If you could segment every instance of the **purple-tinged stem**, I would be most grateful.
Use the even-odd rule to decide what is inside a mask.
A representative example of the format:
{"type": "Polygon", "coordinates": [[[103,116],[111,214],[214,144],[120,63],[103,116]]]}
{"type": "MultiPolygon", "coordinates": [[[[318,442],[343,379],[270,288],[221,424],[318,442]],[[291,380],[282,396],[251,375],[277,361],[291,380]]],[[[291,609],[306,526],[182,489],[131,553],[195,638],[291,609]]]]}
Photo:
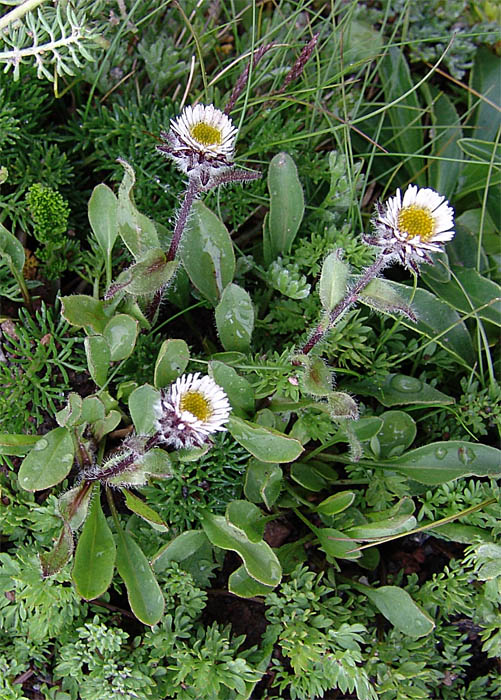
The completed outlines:
{"type": "Polygon", "coordinates": [[[196,197],[200,190],[199,182],[197,178],[193,177],[189,179],[188,186],[185,193],[183,202],[180,209],[174,229],[172,238],[169,250],[167,254],[167,261],[174,261],[180,242],[182,234],[186,225],[190,210],[196,197]]]}
{"type": "Polygon", "coordinates": [[[371,266],[368,267],[356,283],[347,294],[334,308],[329,315],[329,323],[326,328],[319,324],[303,347],[298,352],[302,354],[308,354],[317,343],[322,340],[325,335],[335,324],[337,320],[345,310],[357,300],[361,292],[378,274],[387,263],[388,258],[384,255],[380,255],[371,266]]]}

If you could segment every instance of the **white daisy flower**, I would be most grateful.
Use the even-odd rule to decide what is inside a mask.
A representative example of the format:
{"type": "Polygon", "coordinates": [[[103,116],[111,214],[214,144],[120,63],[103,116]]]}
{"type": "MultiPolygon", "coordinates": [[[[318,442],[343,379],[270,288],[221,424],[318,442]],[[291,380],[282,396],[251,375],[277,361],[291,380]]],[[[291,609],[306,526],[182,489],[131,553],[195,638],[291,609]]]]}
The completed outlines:
{"type": "Polygon", "coordinates": [[[210,177],[215,171],[233,166],[234,147],[237,130],[230,118],[212,105],[197,104],[196,106],[187,106],[177,118],[171,119],[169,132],[162,132],[161,136],[166,143],[157,147],[159,151],[172,158],[183,172],[190,173],[194,172],[198,174],[203,184],[207,184],[210,177]]]}
{"type": "Polygon", "coordinates": [[[397,258],[406,266],[418,272],[420,262],[432,262],[429,253],[441,251],[444,243],[454,238],[454,211],[444,196],[429,188],[419,188],[414,185],[409,185],[402,198],[400,189],[397,189],[396,195],[388,199],[386,203],[377,205],[376,217],[372,220],[378,235],[369,241],[385,248],[384,252],[397,258]]]}
{"type": "Polygon", "coordinates": [[[210,434],[226,430],[225,426],[232,408],[224,391],[216,384],[212,378],[195,373],[180,376],[168,389],[161,392],[160,398],[155,407],[155,411],[157,416],[156,427],[162,441],[178,449],[195,446],[200,447],[209,440],[210,434]]]}

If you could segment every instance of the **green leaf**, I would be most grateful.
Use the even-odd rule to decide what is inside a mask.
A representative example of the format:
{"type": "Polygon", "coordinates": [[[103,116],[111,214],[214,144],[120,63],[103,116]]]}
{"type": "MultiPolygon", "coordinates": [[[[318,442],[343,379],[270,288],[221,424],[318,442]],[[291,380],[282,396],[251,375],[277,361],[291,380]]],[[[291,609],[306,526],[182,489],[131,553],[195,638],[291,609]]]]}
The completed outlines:
{"type": "Polygon", "coordinates": [[[247,352],[250,348],[250,344],[254,323],[254,308],[249,294],[242,288],[235,284],[231,283],[224,289],[220,301],[216,307],[215,312],[216,325],[221,342],[226,351],[232,351],[247,352]]]}
{"type": "Polygon", "coordinates": [[[69,560],[73,552],[74,544],[72,531],[68,523],[64,523],[59,537],[54,546],[50,551],[40,555],[40,560],[43,578],[49,577],[59,572],[69,560]]]}
{"type": "Polygon", "coordinates": [[[350,539],[345,533],[333,528],[315,528],[310,525],[318,539],[320,544],[320,549],[325,552],[328,556],[335,558],[350,559],[357,559],[361,557],[361,552],[353,551],[356,546],[356,542],[350,539]]]}
{"type": "MultiPolygon", "coordinates": [[[[479,100],[476,115],[476,133],[488,140],[495,140],[499,123],[499,78],[501,67],[501,59],[496,52],[485,46],[480,46],[475,53],[475,62],[472,70],[471,81],[471,86],[476,92],[485,97],[489,101],[479,100]],[[497,109],[492,103],[497,104],[497,109]]],[[[472,91],[469,96],[472,103],[477,103],[477,98],[472,91]]]]}
{"type": "Polygon", "coordinates": [[[355,498],[355,493],[350,491],[341,491],[330,496],[317,505],[316,511],[324,515],[334,515],[341,512],[350,506],[355,498]]]}
{"type": "MultiPolygon", "coordinates": [[[[383,46],[383,34],[369,21],[363,21],[362,17],[355,19],[354,15],[350,15],[350,21],[345,23],[343,27],[342,50],[342,64],[344,73],[351,73],[355,68],[354,64],[363,64],[368,65],[379,58],[379,54],[383,46]]],[[[339,43],[341,38],[337,32],[329,32],[332,43],[329,50],[331,55],[336,55],[340,49],[339,43]]],[[[325,79],[328,79],[326,74],[325,79]]]]}
{"type": "Polygon", "coordinates": [[[169,528],[157,512],[129,490],[122,488],[121,490],[125,497],[125,503],[128,508],[147,522],[152,525],[154,529],[165,533],[169,528]]]}
{"type": "Polygon", "coordinates": [[[277,431],[255,424],[232,415],[229,420],[228,425],[228,429],[234,439],[246,449],[255,457],[262,462],[285,463],[294,461],[303,452],[303,448],[300,442],[277,431]]]}
{"type": "Polygon", "coordinates": [[[112,361],[117,361],[125,359],[131,355],[134,349],[138,332],[138,321],[130,316],[125,314],[117,314],[108,322],[103,331],[103,335],[107,342],[110,350],[112,361]]]}
{"type": "Polygon", "coordinates": [[[278,257],[289,253],[304,215],[304,197],[296,166],[292,158],[286,153],[279,153],[271,161],[268,173],[268,187],[270,194],[270,210],[265,220],[264,230],[264,255],[266,266],[278,257]]]}
{"type": "Polygon", "coordinates": [[[193,205],[190,217],[184,231],[180,249],[182,262],[194,286],[215,306],[218,302],[225,288],[232,282],[235,271],[235,259],[232,241],[226,228],[219,218],[198,199],[193,205]]]}
{"type": "Polygon", "coordinates": [[[357,420],[359,415],[357,402],[348,394],[344,392],[332,392],[328,397],[328,407],[330,415],[333,420],[344,419],[357,420]]]}
{"type": "Polygon", "coordinates": [[[152,559],[152,566],[156,572],[161,572],[168,566],[169,561],[174,561],[181,562],[190,557],[200,550],[206,547],[208,542],[207,536],[203,530],[190,530],[182,533],[162,547],[152,559]]]}
{"type": "Polygon", "coordinates": [[[424,289],[413,289],[397,282],[388,282],[408,303],[412,301],[412,306],[419,321],[415,324],[404,318],[400,320],[403,325],[413,329],[436,342],[446,350],[455,356],[458,361],[471,367],[475,364],[475,353],[470,335],[459,314],[434,295],[424,289]]]}
{"type": "MultiPolygon", "coordinates": [[[[459,267],[469,268],[476,265],[478,249],[478,240],[479,232],[482,231],[482,247],[480,251],[478,272],[482,274],[489,270],[489,262],[485,250],[488,246],[488,254],[493,255],[498,254],[499,246],[499,234],[497,225],[491,218],[486,210],[481,208],[465,210],[455,221],[456,235],[447,245],[448,257],[452,265],[459,267]]],[[[448,279],[437,281],[446,282],[450,280],[450,274],[448,279]]]]}
{"type": "MultiPolygon", "coordinates": [[[[448,405],[453,404],[455,400],[416,378],[400,374],[389,373],[382,382],[369,378],[356,382],[350,382],[350,389],[358,395],[375,397],[383,405],[387,407],[398,405],[416,404],[429,405],[448,405]]],[[[364,440],[367,438],[359,438],[364,440]]]]}
{"type": "Polygon", "coordinates": [[[433,292],[456,310],[463,313],[470,313],[475,310],[475,316],[501,327],[501,286],[489,279],[480,275],[474,268],[452,267],[455,278],[444,284],[427,279],[427,284],[432,288],[433,292]]]}
{"type": "Polygon", "coordinates": [[[114,539],[101,507],[99,493],[96,493],[91,505],[90,511],[78,542],[75,554],[72,576],[78,594],[86,600],[92,600],[104,594],[111,583],[115,564],[116,550],[114,539]]]}
{"type": "Polygon", "coordinates": [[[92,335],[84,339],[84,344],[89,372],[92,378],[97,385],[101,387],[105,384],[111,360],[111,354],[109,346],[105,338],[100,335],[92,335]]]}
{"type": "Polygon", "coordinates": [[[435,485],[466,476],[491,477],[495,478],[501,476],[501,451],[494,447],[477,443],[471,443],[464,441],[449,441],[432,443],[408,452],[400,457],[389,460],[384,464],[377,465],[400,472],[412,479],[424,484],[435,485]]]}
{"type": "Polygon", "coordinates": [[[414,529],[417,525],[416,518],[410,514],[405,514],[395,516],[386,520],[380,520],[352,527],[346,530],[346,535],[357,540],[370,540],[404,533],[414,529]]]}
{"type": "MultiPolygon", "coordinates": [[[[443,251],[431,253],[432,263],[423,263],[421,270],[421,278],[426,284],[430,280],[442,283],[448,282],[451,279],[449,256],[451,252],[451,246],[448,244],[447,252],[443,251]]],[[[455,240],[458,234],[457,225],[457,219],[456,221],[456,231],[455,240]]]]}
{"type": "Polygon", "coordinates": [[[275,554],[265,541],[251,542],[243,531],[228,522],[224,517],[205,512],[202,519],[202,525],[207,536],[213,545],[225,550],[229,550],[237,552],[243,561],[246,572],[254,579],[268,586],[277,586],[281,579],[281,569],[280,564],[275,554]]]}
{"type": "Polygon", "coordinates": [[[406,635],[417,638],[428,635],[434,629],[435,625],[434,621],[416,604],[408,593],[401,588],[394,586],[384,586],[376,589],[372,589],[364,586],[363,591],[374,604],[386,619],[387,619],[401,632],[406,635]]]}
{"type": "Polygon", "coordinates": [[[91,428],[93,434],[98,443],[101,441],[105,435],[113,431],[118,426],[122,419],[122,416],[120,412],[116,410],[111,410],[106,416],[105,418],[95,421],[91,428]]]}
{"type": "Polygon", "coordinates": [[[104,404],[98,396],[88,396],[83,399],[80,419],[82,423],[88,423],[92,425],[99,420],[105,419],[105,409],[104,404]]]}
{"type": "Polygon", "coordinates": [[[273,586],[268,586],[258,581],[247,574],[244,566],[241,566],[229,576],[228,583],[228,588],[229,592],[243,598],[251,598],[260,595],[266,595],[273,590],[273,586]]]}
{"type": "Polygon", "coordinates": [[[40,438],[40,435],[7,434],[0,434],[0,455],[24,456],[28,452],[30,451],[40,438]]]}
{"type": "MultiPolygon", "coordinates": [[[[369,440],[378,433],[382,425],[382,421],[378,416],[362,417],[355,423],[349,426],[353,425],[353,431],[358,439],[358,440],[363,441],[369,440]]],[[[342,430],[341,433],[345,431],[342,430]]]]}
{"type": "Polygon", "coordinates": [[[146,384],[137,388],[130,394],[128,404],[131,417],[138,435],[149,435],[153,433],[156,420],[156,416],[154,408],[155,403],[159,400],[160,392],[150,385],[146,384]]]}
{"type": "Polygon", "coordinates": [[[318,290],[321,303],[325,311],[331,312],[334,308],[345,295],[347,287],[349,272],[349,268],[347,264],[342,261],[341,256],[342,251],[336,250],[328,255],[323,262],[321,275],[318,290]]]}
{"type": "Polygon", "coordinates": [[[252,503],[244,500],[236,500],[231,502],[227,505],[226,512],[226,518],[229,524],[233,525],[243,531],[251,542],[257,542],[262,541],[266,522],[266,519],[259,508],[252,503]]]}
{"type": "Polygon", "coordinates": [[[281,490],[283,475],[282,469],[276,464],[268,464],[252,459],[248,463],[245,479],[244,490],[246,498],[255,503],[263,502],[269,510],[277,499],[281,490]]]}
{"type": "Polygon", "coordinates": [[[113,248],[118,232],[118,220],[117,215],[118,201],[112,190],[106,185],[102,183],[94,188],[88,204],[88,215],[92,230],[99,245],[105,256],[109,257],[113,248]]]}
{"type": "Polygon", "coordinates": [[[360,294],[360,301],[373,309],[386,313],[402,314],[412,321],[416,322],[416,316],[412,308],[401,297],[389,283],[379,278],[375,278],[366,286],[360,294]]]}
{"type": "Polygon", "coordinates": [[[290,474],[291,478],[309,491],[318,492],[325,488],[327,483],[326,480],[307,463],[296,462],[291,465],[290,474]]]}
{"type": "Polygon", "coordinates": [[[89,485],[89,483],[84,481],[81,485],[73,488],[61,495],[58,500],[58,510],[62,518],[71,528],[73,532],[78,529],[86,519],[91,496],[93,491],[94,484],[89,485]]]}
{"type": "Polygon", "coordinates": [[[478,568],[478,577],[480,580],[487,581],[500,578],[501,572],[501,545],[494,543],[486,543],[476,547],[476,561],[478,568]]]}
{"type": "Polygon", "coordinates": [[[209,374],[214,380],[225,392],[236,415],[243,417],[254,412],[255,403],[254,396],[254,391],[248,380],[237,374],[236,370],[220,361],[212,360],[208,366],[209,374]]]}
{"type": "Polygon", "coordinates": [[[433,85],[427,84],[426,89],[430,91],[430,106],[432,125],[432,152],[428,168],[428,185],[449,199],[453,196],[458,184],[461,175],[463,155],[458,143],[462,136],[461,120],[454,105],[447,95],[438,91],[433,85]]]}
{"type": "MultiPolygon", "coordinates": [[[[423,146],[422,109],[415,91],[411,91],[415,82],[412,77],[404,55],[402,49],[398,47],[389,47],[378,66],[387,108],[387,114],[391,123],[393,136],[391,143],[394,150],[401,153],[410,154],[422,154],[423,146]],[[394,105],[389,104],[399,98],[408,92],[407,96],[394,105]]],[[[421,186],[425,185],[422,160],[418,157],[411,157],[401,161],[402,166],[415,183],[421,186]]]]}
{"type": "Polygon", "coordinates": [[[12,264],[19,273],[22,274],[25,262],[25,255],[24,248],[20,241],[0,223],[0,259],[5,258],[8,264],[12,264]]]}
{"type": "Polygon", "coordinates": [[[466,138],[461,139],[458,144],[462,151],[472,159],[486,165],[493,163],[494,171],[499,176],[499,170],[501,163],[501,144],[494,142],[496,141],[474,138],[466,138]]]}
{"type": "Polygon", "coordinates": [[[120,236],[129,250],[136,259],[140,258],[152,249],[160,247],[157,232],[154,222],[138,211],[135,205],[132,192],[135,182],[135,174],[133,168],[125,160],[118,158],[118,162],[122,165],[125,171],[119,189],[117,215],[120,236]]]}
{"type": "Polygon", "coordinates": [[[47,489],[62,481],[68,474],[72,467],[74,459],[74,445],[71,433],[65,428],[59,427],[39,438],[30,453],[26,456],[21,465],[18,476],[19,486],[28,491],[35,491],[47,489]]]}
{"type": "Polygon", "coordinates": [[[154,248],[149,250],[133,265],[120,273],[116,281],[111,284],[105,295],[105,299],[109,299],[119,292],[125,290],[128,294],[140,296],[154,293],[162,289],[167,286],[175,274],[179,264],[177,261],[168,261],[164,252],[158,248],[154,248]]]}
{"type": "Polygon", "coordinates": [[[171,463],[168,453],[159,448],[155,448],[142,455],[138,456],[136,461],[131,464],[128,468],[112,476],[106,477],[106,484],[115,487],[137,487],[144,486],[147,482],[150,476],[154,476],[158,478],[166,478],[172,476],[171,463]]]}
{"type": "Polygon", "coordinates": [[[304,370],[300,378],[302,390],[314,396],[327,396],[332,394],[333,378],[333,373],[319,356],[297,355],[294,359],[303,365],[304,370]]]}
{"type": "Polygon", "coordinates": [[[117,548],[116,563],[118,571],[126,586],[129,603],[134,614],[144,624],[152,626],[158,623],[163,616],[165,601],[161,590],[146,557],[138,545],[129,533],[120,528],[117,534],[117,548]]]}
{"type": "Polygon", "coordinates": [[[84,422],[81,417],[83,401],[79,394],[74,392],[70,392],[67,398],[67,405],[55,414],[56,420],[61,427],[74,427],[84,422]]]}
{"type": "Polygon", "coordinates": [[[458,522],[452,522],[433,528],[433,536],[442,538],[448,541],[458,542],[466,545],[473,544],[480,542],[492,542],[493,539],[489,532],[483,528],[475,526],[462,524],[458,522]]]}
{"type": "Polygon", "coordinates": [[[168,386],[181,376],[185,370],[190,358],[190,352],[188,346],[184,340],[180,339],[167,339],[161,344],[155,364],[154,377],[154,386],[159,389],[168,386]]]}
{"type": "Polygon", "coordinates": [[[62,316],[67,320],[69,324],[81,328],[85,328],[88,333],[102,333],[109,319],[104,302],[87,295],[74,295],[66,297],[61,297],[62,310],[61,311],[62,316]]]}
{"type": "Polygon", "coordinates": [[[383,421],[381,429],[371,442],[371,446],[378,457],[388,458],[401,455],[413,442],[416,436],[417,431],[415,422],[411,416],[407,413],[402,411],[387,411],[380,416],[383,421]],[[373,444],[378,446],[374,449],[373,444]]]}

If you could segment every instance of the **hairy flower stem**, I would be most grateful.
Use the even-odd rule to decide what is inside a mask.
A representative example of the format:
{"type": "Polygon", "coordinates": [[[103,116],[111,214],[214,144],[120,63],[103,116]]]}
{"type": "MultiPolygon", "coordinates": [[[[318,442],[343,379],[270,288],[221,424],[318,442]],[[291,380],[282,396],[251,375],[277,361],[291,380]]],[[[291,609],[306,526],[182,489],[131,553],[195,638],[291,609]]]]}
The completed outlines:
{"type": "Polygon", "coordinates": [[[255,171],[247,171],[239,169],[237,170],[229,170],[214,176],[209,183],[204,189],[205,193],[212,189],[221,185],[237,182],[242,182],[242,183],[262,178],[262,173],[255,171]]]}
{"type": "Polygon", "coordinates": [[[191,208],[193,203],[200,191],[199,179],[192,177],[190,177],[182,205],[177,218],[169,250],[167,254],[167,261],[174,261],[180,242],[182,234],[186,225],[191,208]]]}
{"type": "MultiPolygon", "coordinates": [[[[86,475],[85,480],[86,482],[101,481],[117,476],[127,470],[134,462],[138,460],[138,453],[133,450],[129,450],[129,452],[125,454],[121,460],[115,463],[110,467],[98,473],[91,475],[86,475]]],[[[146,454],[149,450],[153,449],[160,441],[160,437],[158,433],[156,433],[148,439],[142,449],[142,455],[146,454]]]]}
{"type": "Polygon", "coordinates": [[[360,278],[341,301],[336,305],[329,315],[329,322],[326,328],[323,324],[319,324],[303,347],[298,352],[305,355],[309,353],[316,344],[324,338],[326,334],[335,324],[338,319],[348,308],[352,304],[357,301],[361,292],[379,273],[386,264],[388,259],[386,255],[381,254],[374,262],[371,266],[367,268],[360,278]]]}

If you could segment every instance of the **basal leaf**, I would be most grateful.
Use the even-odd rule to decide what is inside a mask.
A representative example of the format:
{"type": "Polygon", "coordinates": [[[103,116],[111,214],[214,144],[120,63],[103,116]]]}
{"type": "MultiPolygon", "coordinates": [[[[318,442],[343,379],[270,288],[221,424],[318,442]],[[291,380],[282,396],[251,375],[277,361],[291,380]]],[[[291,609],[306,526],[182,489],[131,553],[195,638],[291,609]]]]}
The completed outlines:
{"type": "Polygon", "coordinates": [[[288,254],[298,230],[304,214],[304,197],[296,166],[292,158],[286,153],[278,153],[271,161],[268,173],[268,186],[270,194],[270,210],[265,220],[264,233],[264,255],[267,266],[278,257],[288,254]]]}
{"type": "Polygon", "coordinates": [[[162,592],[145,555],[137,543],[129,533],[120,528],[117,534],[117,543],[116,564],[118,571],[126,586],[129,603],[134,614],[144,624],[152,626],[159,622],[163,615],[165,603],[162,592]]]}
{"type": "Polygon", "coordinates": [[[431,618],[416,604],[408,593],[400,587],[394,586],[384,586],[376,589],[372,589],[364,586],[364,592],[367,596],[384,616],[400,631],[404,634],[409,636],[418,638],[430,634],[436,625],[431,618]]]}
{"type": "Polygon", "coordinates": [[[449,441],[432,443],[410,451],[399,457],[389,460],[385,464],[381,463],[379,465],[402,473],[414,480],[424,484],[439,484],[462,477],[472,476],[497,478],[501,476],[501,451],[494,447],[478,443],[471,443],[463,441],[449,441]]]}
{"type": "Polygon", "coordinates": [[[71,434],[66,428],[58,427],[38,439],[30,452],[22,462],[18,476],[19,485],[24,489],[30,491],[35,491],[47,489],[62,481],[68,474],[72,467],[74,459],[74,444],[71,434]]]}
{"type": "Polygon", "coordinates": [[[218,302],[224,290],[233,280],[235,269],[235,259],[232,241],[226,228],[222,221],[199,200],[194,202],[189,220],[183,233],[180,249],[182,262],[194,286],[215,306],[218,302]]]}
{"type": "Polygon", "coordinates": [[[244,447],[254,456],[262,462],[285,463],[294,461],[303,452],[303,448],[300,442],[277,431],[255,424],[232,415],[229,420],[228,429],[236,441],[244,447]]]}
{"type": "Polygon", "coordinates": [[[267,543],[263,541],[255,542],[250,541],[244,531],[228,522],[224,517],[205,512],[201,522],[207,536],[212,544],[223,549],[237,552],[242,559],[247,573],[259,582],[269,586],[277,586],[281,579],[281,568],[277,557],[267,543]]]}
{"type": "MultiPolygon", "coordinates": [[[[405,375],[390,373],[381,381],[376,381],[370,377],[357,382],[350,382],[350,389],[358,395],[375,397],[383,405],[387,407],[410,404],[449,405],[454,403],[454,399],[444,394],[428,384],[416,378],[405,375]]],[[[366,436],[359,439],[366,440],[366,436]]]]}
{"type": "Polygon", "coordinates": [[[161,344],[155,364],[154,377],[154,386],[159,389],[166,387],[175,381],[178,377],[182,375],[188,363],[190,356],[190,352],[188,346],[184,340],[180,339],[167,339],[161,344]]]}
{"type": "Polygon", "coordinates": [[[151,249],[160,247],[159,240],[154,222],[139,212],[135,204],[132,191],[135,184],[135,172],[131,165],[119,157],[118,161],[124,169],[124,174],[119,189],[117,215],[119,234],[127,247],[135,258],[139,259],[151,249]]]}
{"type": "Polygon", "coordinates": [[[92,600],[105,593],[112,581],[116,555],[116,548],[114,539],[101,507],[99,491],[93,499],[88,516],[86,520],[76,548],[72,576],[78,594],[86,600],[92,600]]]}
{"type": "Polygon", "coordinates": [[[106,185],[102,183],[94,188],[88,204],[88,215],[92,230],[99,245],[105,256],[109,256],[113,248],[118,232],[118,220],[117,215],[118,201],[112,190],[106,185]]]}
{"type": "Polygon", "coordinates": [[[216,325],[221,342],[226,351],[247,352],[250,348],[250,344],[254,323],[254,307],[251,298],[247,291],[235,284],[231,283],[224,290],[215,311],[216,325]]]}

